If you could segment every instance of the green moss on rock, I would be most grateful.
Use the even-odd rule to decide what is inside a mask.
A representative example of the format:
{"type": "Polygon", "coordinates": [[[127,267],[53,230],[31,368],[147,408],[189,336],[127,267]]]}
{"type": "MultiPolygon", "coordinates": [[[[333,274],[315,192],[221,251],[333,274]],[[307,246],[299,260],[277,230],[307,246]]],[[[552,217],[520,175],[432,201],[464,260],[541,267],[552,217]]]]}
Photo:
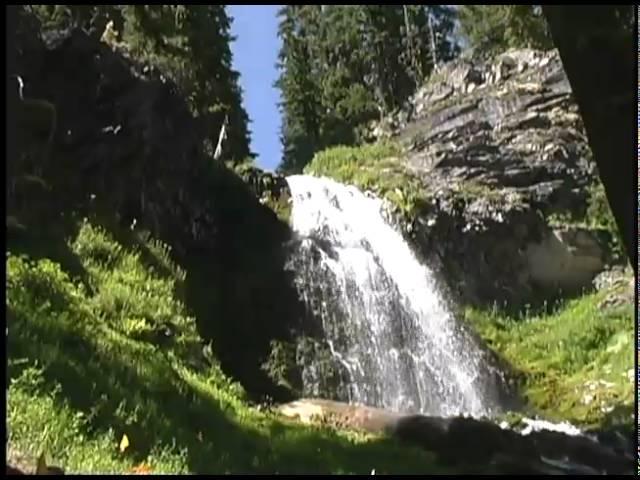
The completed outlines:
{"type": "Polygon", "coordinates": [[[426,196],[425,190],[416,176],[406,170],[400,159],[401,149],[398,144],[391,142],[380,142],[374,144],[352,147],[339,146],[330,148],[318,153],[303,172],[307,174],[332,178],[343,183],[354,185],[363,190],[370,191],[387,200],[401,212],[408,215],[416,213],[420,199],[426,196]]]}
{"type": "Polygon", "coordinates": [[[318,153],[305,169],[306,174],[329,177],[346,184],[351,184],[363,190],[372,192],[390,202],[395,212],[404,223],[411,224],[416,217],[426,212],[436,201],[456,207],[458,211],[463,211],[469,206],[480,201],[490,209],[512,208],[525,204],[522,196],[513,189],[492,187],[473,180],[446,184],[435,176],[431,184],[407,168],[399,143],[386,141],[358,147],[333,147],[318,153]]]}
{"type": "Polygon", "coordinates": [[[289,224],[291,211],[290,193],[284,177],[259,169],[249,162],[245,162],[237,165],[228,165],[226,166],[242,179],[249,187],[259,200],[261,204],[271,209],[278,217],[283,222],[289,224]]]}

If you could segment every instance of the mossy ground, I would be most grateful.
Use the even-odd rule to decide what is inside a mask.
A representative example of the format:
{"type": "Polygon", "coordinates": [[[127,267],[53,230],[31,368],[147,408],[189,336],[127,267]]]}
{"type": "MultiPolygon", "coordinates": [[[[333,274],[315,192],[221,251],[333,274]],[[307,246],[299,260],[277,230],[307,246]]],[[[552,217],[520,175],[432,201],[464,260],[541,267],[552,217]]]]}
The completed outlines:
{"type": "Polygon", "coordinates": [[[76,263],[72,270],[64,263],[41,254],[29,256],[30,248],[10,246],[7,254],[8,378],[8,449],[32,457],[45,451],[49,463],[60,465],[69,472],[100,473],[124,473],[136,468],[154,473],[345,473],[368,474],[373,468],[378,473],[434,473],[439,470],[429,454],[391,441],[322,427],[296,425],[248,403],[242,388],[223,374],[215,358],[215,343],[210,349],[200,343],[194,321],[179,298],[184,272],[170,262],[167,249],[143,235],[141,242],[146,252],[119,243],[104,230],[84,221],[76,236],[68,240],[68,254],[76,263]],[[119,448],[125,434],[130,444],[124,449],[119,448]]]}
{"type": "Polygon", "coordinates": [[[425,189],[421,185],[419,180],[405,169],[398,157],[401,153],[401,148],[398,144],[391,142],[381,142],[357,147],[338,146],[330,148],[316,154],[312,162],[304,168],[304,173],[332,178],[343,183],[354,185],[363,190],[371,191],[387,200],[401,212],[407,215],[413,214],[419,203],[426,195],[425,189]]]}
{"type": "Polygon", "coordinates": [[[466,310],[466,319],[488,343],[491,348],[507,360],[524,378],[523,392],[532,408],[543,417],[557,421],[566,421],[586,427],[607,427],[615,425],[632,426],[634,407],[634,340],[634,312],[632,304],[606,308],[600,303],[612,291],[600,291],[572,300],[546,314],[522,316],[518,318],[502,314],[497,311],[466,310]]]}

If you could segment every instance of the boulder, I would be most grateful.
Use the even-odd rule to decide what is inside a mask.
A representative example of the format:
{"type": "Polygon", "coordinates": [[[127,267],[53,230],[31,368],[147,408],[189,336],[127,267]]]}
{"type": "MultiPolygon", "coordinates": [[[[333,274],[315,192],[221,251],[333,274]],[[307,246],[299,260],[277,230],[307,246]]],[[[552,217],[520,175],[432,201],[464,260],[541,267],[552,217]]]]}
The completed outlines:
{"type": "Polygon", "coordinates": [[[540,427],[544,422],[531,422],[535,427],[522,432],[499,426],[490,420],[464,417],[438,417],[419,415],[404,415],[366,406],[319,399],[302,399],[297,401],[279,406],[277,410],[283,416],[309,424],[316,423],[327,424],[344,429],[352,429],[395,438],[408,444],[418,446],[436,454],[439,461],[445,465],[463,470],[467,473],[560,474],[631,474],[634,466],[632,441],[625,443],[622,448],[612,448],[611,442],[603,442],[597,434],[570,431],[564,432],[554,431],[540,427]]]}
{"type": "Polygon", "coordinates": [[[304,424],[321,423],[330,424],[336,427],[359,430],[373,434],[387,434],[391,432],[401,415],[378,408],[361,405],[354,405],[342,402],[322,399],[301,399],[279,406],[277,411],[285,417],[297,420],[304,424]]]}
{"type": "Polygon", "coordinates": [[[597,274],[605,268],[605,253],[602,246],[592,232],[584,229],[566,229],[550,230],[540,243],[530,243],[525,251],[526,265],[530,273],[532,282],[547,290],[558,290],[566,292],[577,292],[589,284],[597,274]]]}

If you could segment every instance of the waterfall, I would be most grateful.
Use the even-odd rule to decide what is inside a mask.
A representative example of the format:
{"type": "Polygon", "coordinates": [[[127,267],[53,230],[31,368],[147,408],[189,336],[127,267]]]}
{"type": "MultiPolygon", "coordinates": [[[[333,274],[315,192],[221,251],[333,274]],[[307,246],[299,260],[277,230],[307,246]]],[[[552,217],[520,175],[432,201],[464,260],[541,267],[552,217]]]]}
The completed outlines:
{"type": "MultiPolygon", "coordinates": [[[[475,416],[491,415],[501,410],[501,377],[485,358],[486,353],[449,310],[431,269],[419,261],[397,227],[385,218],[383,200],[329,179],[296,174],[287,178],[292,195],[291,224],[299,240],[294,256],[296,282],[306,304],[314,311],[331,360],[342,373],[338,399],[397,411],[446,416],[465,414],[475,416]]],[[[322,395],[317,365],[312,362],[304,367],[303,378],[306,394],[322,395]]]]}

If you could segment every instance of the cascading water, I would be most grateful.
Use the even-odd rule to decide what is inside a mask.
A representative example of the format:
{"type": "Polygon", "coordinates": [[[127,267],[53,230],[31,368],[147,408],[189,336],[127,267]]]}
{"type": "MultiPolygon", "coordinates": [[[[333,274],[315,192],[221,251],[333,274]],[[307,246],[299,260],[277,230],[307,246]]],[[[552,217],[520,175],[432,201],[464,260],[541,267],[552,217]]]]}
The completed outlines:
{"type": "MultiPolygon", "coordinates": [[[[432,271],[418,260],[397,228],[384,218],[384,201],[364,194],[357,189],[328,179],[295,174],[287,179],[292,195],[292,225],[300,240],[295,256],[295,275],[305,301],[317,311],[321,321],[322,334],[333,360],[344,373],[341,400],[385,408],[396,411],[446,416],[464,414],[475,416],[491,415],[501,410],[501,376],[486,362],[485,353],[470,334],[457,323],[437,287],[432,271]]],[[[307,391],[319,395],[317,370],[312,363],[306,367],[302,377],[307,391]]]]}

